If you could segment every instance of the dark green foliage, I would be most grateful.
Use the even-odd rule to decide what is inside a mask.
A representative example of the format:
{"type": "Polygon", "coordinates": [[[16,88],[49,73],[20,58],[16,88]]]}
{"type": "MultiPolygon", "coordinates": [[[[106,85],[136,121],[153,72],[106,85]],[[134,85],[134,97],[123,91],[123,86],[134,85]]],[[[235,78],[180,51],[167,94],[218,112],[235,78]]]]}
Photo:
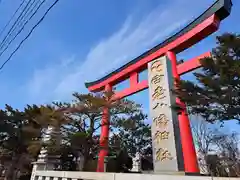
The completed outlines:
{"type": "Polygon", "coordinates": [[[132,159],[129,155],[126,149],[123,149],[119,150],[115,155],[117,156],[114,158],[109,158],[108,163],[107,161],[107,166],[106,168],[107,172],[129,172],[131,168],[132,170],[133,163],[132,159]]]}
{"type": "MultiPolygon", "coordinates": [[[[65,141],[63,146],[66,146],[72,150],[68,151],[73,155],[75,159],[78,159],[81,154],[85,160],[84,167],[86,167],[88,161],[92,161],[98,155],[99,149],[99,137],[100,129],[102,126],[101,122],[102,118],[105,114],[103,113],[104,108],[108,108],[109,110],[110,125],[112,130],[116,128],[120,130],[121,134],[122,141],[116,146],[117,142],[115,136],[110,137],[109,155],[117,155],[121,151],[123,147],[127,148],[129,153],[134,154],[136,146],[140,144],[146,145],[146,143],[151,143],[149,138],[141,138],[146,136],[147,130],[151,130],[149,126],[143,123],[146,116],[141,113],[141,106],[131,101],[124,99],[115,101],[111,101],[114,93],[110,92],[106,93],[90,94],[85,94],[73,93],[74,99],[72,103],[54,103],[59,109],[59,111],[64,112],[65,118],[69,120],[67,124],[61,127],[62,137],[65,141]],[[127,133],[130,133],[131,139],[132,142],[128,141],[127,144],[123,142],[127,140],[127,133]],[[137,143],[132,141],[136,141],[138,135],[140,135],[137,143]]],[[[61,156],[67,156],[62,154],[61,156]]],[[[105,126],[106,124],[102,125],[105,126]]]]}
{"type": "Polygon", "coordinates": [[[134,157],[137,152],[141,153],[142,154],[147,153],[145,151],[148,145],[150,148],[152,144],[151,139],[151,129],[150,125],[145,123],[144,121],[148,117],[141,112],[137,112],[132,115],[129,119],[123,118],[120,117],[116,122],[115,126],[118,130],[118,132],[115,138],[116,139],[118,139],[118,144],[122,147],[126,148],[128,153],[132,156],[134,157]]]}
{"type": "Polygon", "coordinates": [[[14,154],[18,155],[16,154],[28,153],[28,149],[33,140],[36,141],[41,139],[42,133],[42,129],[47,126],[46,125],[47,123],[42,121],[42,122],[38,121],[38,117],[41,113],[40,108],[35,105],[31,106],[27,106],[24,111],[20,111],[16,109],[14,109],[10,106],[6,104],[5,110],[0,110],[1,115],[0,128],[1,126],[0,133],[0,144],[2,149],[8,150],[9,153],[13,155],[14,154]]]}
{"type": "Polygon", "coordinates": [[[194,83],[189,81],[180,81],[177,91],[179,98],[186,102],[189,108],[189,113],[195,114],[199,114],[205,118],[208,122],[232,120],[234,119],[240,121],[240,36],[238,35],[226,33],[221,36],[217,37],[217,47],[212,50],[212,57],[202,59],[201,63],[203,67],[201,73],[194,73],[198,83],[194,83]]]}
{"type": "Polygon", "coordinates": [[[88,94],[73,93],[74,99],[71,103],[53,103],[53,105],[40,106],[32,105],[28,105],[22,112],[7,105],[5,110],[0,110],[0,159],[1,163],[10,162],[11,166],[8,179],[13,178],[10,173],[19,168],[19,163],[24,155],[28,157],[27,164],[36,160],[37,156],[42,148],[46,148],[48,154],[47,158],[50,160],[53,158],[60,160],[60,170],[80,170],[79,163],[79,157],[84,157],[83,170],[91,170],[96,169],[97,156],[99,151],[99,139],[102,117],[106,115],[103,113],[104,108],[109,108],[110,124],[114,128],[118,128],[120,132],[119,136],[121,140],[118,145],[115,136],[110,138],[110,154],[116,155],[117,171],[122,172],[132,168],[132,160],[127,153],[132,155],[142,147],[146,147],[146,144],[151,144],[150,126],[144,124],[144,119],[147,117],[141,113],[141,106],[131,101],[124,99],[123,100],[111,101],[114,93],[109,91],[108,93],[88,94]],[[42,137],[46,134],[47,127],[52,127],[51,138],[47,141],[42,141],[42,137]]]}
{"type": "Polygon", "coordinates": [[[48,116],[43,110],[48,109],[51,107],[35,106],[37,105],[29,106],[29,105],[22,111],[15,109],[8,105],[6,105],[5,110],[0,110],[0,140],[1,156],[0,160],[1,164],[8,164],[7,179],[13,179],[16,171],[17,170],[21,172],[25,170],[28,166],[37,156],[39,152],[42,145],[42,140],[43,130],[50,124],[54,121],[46,118],[48,116]],[[43,115],[45,118],[42,118],[43,115]]]}
{"type": "Polygon", "coordinates": [[[75,159],[73,159],[77,157],[77,156],[73,150],[70,146],[63,146],[60,151],[61,152],[60,161],[61,166],[61,170],[68,171],[75,171],[77,168],[77,163],[75,159]]]}
{"type": "Polygon", "coordinates": [[[116,133],[110,138],[109,147],[110,151],[110,155],[117,155],[117,157],[122,157],[113,160],[108,163],[111,163],[110,168],[114,167],[115,172],[128,172],[128,170],[132,168],[132,157],[135,157],[136,153],[140,153],[143,158],[150,164],[150,169],[152,169],[152,146],[151,133],[151,129],[150,125],[144,122],[148,117],[141,112],[142,111],[138,111],[134,113],[128,118],[121,116],[115,119],[113,126],[116,130],[116,133]],[[113,162],[121,166],[113,166],[113,162]],[[123,159],[123,154],[125,155],[123,159]],[[150,161],[147,160],[150,159],[150,161]]]}

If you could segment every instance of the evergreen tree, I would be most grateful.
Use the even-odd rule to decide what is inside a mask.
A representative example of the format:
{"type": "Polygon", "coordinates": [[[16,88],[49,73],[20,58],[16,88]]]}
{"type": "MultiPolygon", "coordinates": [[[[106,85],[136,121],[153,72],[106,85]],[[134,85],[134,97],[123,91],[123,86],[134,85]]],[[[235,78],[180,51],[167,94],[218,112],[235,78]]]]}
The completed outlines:
{"type": "Polygon", "coordinates": [[[35,105],[31,106],[29,105],[22,111],[15,109],[8,105],[6,105],[5,109],[0,111],[0,142],[1,154],[0,159],[1,163],[6,165],[7,169],[7,173],[6,178],[10,180],[11,179],[15,179],[15,173],[19,171],[19,172],[23,172],[24,168],[30,165],[32,161],[36,158],[42,145],[42,139],[43,131],[49,124],[53,124],[47,119],[41,117],[46,116],[43,111],[45,109],[49,109],[49,107],[40,106],[40,107],[35,105]]]}
{"type": "Polygon", "coordinates": [[[128,119],[124,118],[119,118],[114,126],[117,130],[117,132],[114,138],[115,142],[118,142],[118,145],[123,148],[126,148],[128,154],[134,157],[137,152],[141,154],[147,155],[149,146],[150,147],[152,147],[151,134],[151,126],[143,121],[147,119],[147,116],[141,112],[135,114],[128,119]]]}
{"type": "MultiPolygon", "coordinates": [[[[133,124],[137,117],[144,118],[141,112],[141,106],[133,102],[126,99],[111,101],[111,100],[115,92],[102,92],[104,93],[90,94],[85,94],[73,93],[74,99],[72,103],[54,103],[59,109],[59,111],[64,112],[65,116],[69,121],[69,123],[61,127],[63,142],[62,146],[72,149],[69,151],[74,158],[73,159],[77,160],[80,156],[84,156],[84,169],[87,170],[87,166],[88,162],[93,160],[97,157],[99,150],[99,142],[101,123],[102,117],[104,116],[103,111],[104,107],[109,109],[110,126],[116,128],[125,126],[130,123],[133,124]]],[[[116,147],[114,148],[115,154],[119,153],[121,149],[118,151],[116,147]]],[[[110,146],[110,152],[114,154],[112,150],[112,146],[110,146]]],[[[66,154],[62,155],[61,156],[66,158],[66,154]]],[[[130,131],[134,129],[129,129],[130,131]]],[[[103,126],[108,125],[104,124],[103,126]]]]}
{"type": "Polygon", "coordinates": [[[132,169],[133,158],[135,157],[136,153],[139,153],[141,157],[147,161],[147,165],[152,163],[152,150],[151,131],[151,126],[143,121],[148,117],[141,112],[132,116],[128,119],[119,117],[119,118],[112,127],[115,129],[115,133],[110,137],[109,148],[110,152],[110,156],[117,157],[112,159],[114,160],[109,161],[107,169],[112,172],[129,172],[130,169],[132,169]],[[114,163],[118,165],[114,167],[114,163]],[[150,161],[149,163],[149,159],[151,159],[150,161]]]}
{"type": "Polygon", "coordinates": [[[176,91],[178,95],[181,100],[187,103],[189,113],[195,114],[199,114],[207,120],[207,121],[212,122],[219,121],[223,122],[229,120],[236,120],[240,123],[240,35],[226,33],[222,35],[217,37],[217,47],[212,50],[212,57],[205,58],[200,61],[203,67],[201,73],[194,73],[198,83],[196,83],[189,81],[180,81],[178,87],[176,91]]]}
{"type": "Polygon", "coordinates": [[[20,165],[23,161],[22,157],[28,157],[25,164],[29,165],[36,160],[41,148],[47,148],[48,155],[47,158],[56,157],[56,155],[60,156],[61,170],[80,170],[79,165],[79,157],[84,156],[84,170],[89,170],[89,163],[91,170],[94,170],[92,163],[93,161],[97,162],[97,157],[99,150],[99,142],[101,123],[104,107],[109,109],[110,126],[112,131],[119,128],[122,140],[118,147],[112,144],[113,137],[110,137],[109,155],[115,154],[119,162],[117,171],[124,171],[131,166],[131,159],[128,154],[133,155],[137,150],[136,146],[142,144],[143,148],[148,142],[148,138],[150,130],[149,126],[144,124],[144,119],[147,117],[141,113],[141,106],[131,101],[124,99],[123,100],[111,101],[114,93],[112,92],[105,93],[85,94],[73,93],[74,99],[72,103],[55,103],[51,105],[44,106],[28,105],[22,112],[7,105],[5,109],[0,111],[0,158],[1,164],[9,165],[7,179],[13,179],[13,172],[18,171],[22,171],[20,165]],[[42,139],[46,132],[48,126],[53,127],[50,140],[46,141],[42,139]],[[125,142],[124,141],[131,137],[131,141],[125,142]]]}

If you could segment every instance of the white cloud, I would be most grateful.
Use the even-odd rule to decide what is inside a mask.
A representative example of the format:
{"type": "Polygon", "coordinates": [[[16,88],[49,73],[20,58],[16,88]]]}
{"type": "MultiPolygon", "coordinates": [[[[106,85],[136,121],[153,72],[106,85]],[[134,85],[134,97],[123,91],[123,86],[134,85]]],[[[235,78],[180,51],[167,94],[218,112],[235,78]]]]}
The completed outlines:
{"type": "Polygon", "coordinates": [[[107,38],[103,39],[91,49],[84,59],[85,59],[83,63],[77,63],[78,58],[74,57],[69,61],[54,65],[49,64],[45,69],[36,70],[33,76],[27,84],[29,95],[32,102],[33,98],[40,103],[57,99],[61,100],[65,100],[70,96],[73,91],[88,92],[84,86],[84,81],[94,80],[125,63],[158,43],[178,28],[182,27],[187,22],[197,15],[209,5],[212,3],[208,1],[175,0],[165,7],[159,6],[152,10],[149,14],[139,21],[134,20],[134,14],[129,17],[118,31],[114,33],[107,38]]]}

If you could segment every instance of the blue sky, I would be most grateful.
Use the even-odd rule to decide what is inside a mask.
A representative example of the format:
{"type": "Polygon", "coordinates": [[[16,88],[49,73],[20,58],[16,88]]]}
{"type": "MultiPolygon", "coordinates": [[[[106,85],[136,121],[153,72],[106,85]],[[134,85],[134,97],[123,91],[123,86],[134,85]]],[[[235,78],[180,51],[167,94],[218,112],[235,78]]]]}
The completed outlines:
{"type": "MultiPolygon", "coordinates": [[[[184,26],[203,11],[215,1],[213,0],[203,0],[199,1],[185,0],[173,0],[169,1],[165,0],[123,0],[119,1],[105,0],[100,1],[94,0],[60,0],[56,7],[49,13],[47,17],[7,65],[0,74],[0,107],[7,103],[17,108],[22,108],[27,104],[33,104],[48,103],[54,100],[71,100],[71,93],[75,91],[86,93],[88,91],[84,86],[84,82],[96,79],[127,62],[158,43],[184,26]]],[[[178,55],[178,58],[188,59],[210,50],[215,46],[215,36],[224,32],[240,32],[240,25],[238,22],[240,3],[238,0],[233,0],[233,10],[231,16],[224,20],[221,25],[219,31],[193,47],[178,55]]],[[[0,4],[0,29],[4,26],[19,4],[21,0],[3,0],[0,4]]],[[[146,112],[148,112],[148,91],[144,91],[130,98],[142,104],[146,112]]],[[[19,38],[12,45],[4,55],[0,57],[0,62],[2,63],[25,35],[29,30],[30,25],[34,25],[35,19],[30,24],[19,38]]],[[[193,79],[192,74],[188,74],[183,77],[185,79],[193,79]]],[[[120,89],[126,87],[126,82],[119,86],[120,89]]],[[[229,127],[236,128],[234,123],[230,123],[229,127]]],[[[147,77],[145,72],[141,78],[147,77]]],[[[49,1],[45,8],[50,4],[49,1]]]]}

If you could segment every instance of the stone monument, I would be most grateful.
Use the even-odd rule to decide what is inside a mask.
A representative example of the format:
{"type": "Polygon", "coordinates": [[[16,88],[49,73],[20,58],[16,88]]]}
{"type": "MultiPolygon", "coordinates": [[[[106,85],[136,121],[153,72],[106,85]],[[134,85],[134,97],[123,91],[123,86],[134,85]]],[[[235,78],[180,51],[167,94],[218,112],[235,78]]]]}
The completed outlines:
{"type": "Polygon", "coordinates": [[[176,98],[171,90],[174,88],[174,79],[173,79],[171,63],[167,56],[163,56],[153,61],[148,64],[148,71],[150,102],[150,115],[152,119],[152,131],[153,153],[153,164],[155,173],[178,172],[184,171],[183,157],[180,137],[179,124],[177,116],[177,112],[171,107],[176,104],[176,98]]]}

